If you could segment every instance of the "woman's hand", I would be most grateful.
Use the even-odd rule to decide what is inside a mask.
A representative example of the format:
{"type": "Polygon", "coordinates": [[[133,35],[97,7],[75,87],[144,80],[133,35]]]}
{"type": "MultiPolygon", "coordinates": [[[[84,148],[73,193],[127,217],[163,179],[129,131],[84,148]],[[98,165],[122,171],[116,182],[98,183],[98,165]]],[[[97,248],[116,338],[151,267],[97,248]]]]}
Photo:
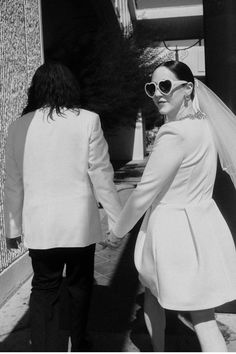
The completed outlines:
{"type": "Polygon", "coordinates": [[[116,237],[112,231],[110,231],[106,233],[106,237],[105,242],[104,242],[106,246],[112,249],[115,249],[119,247],[121,243],[122,239],[123,238],[120,238],[116,237]]]}

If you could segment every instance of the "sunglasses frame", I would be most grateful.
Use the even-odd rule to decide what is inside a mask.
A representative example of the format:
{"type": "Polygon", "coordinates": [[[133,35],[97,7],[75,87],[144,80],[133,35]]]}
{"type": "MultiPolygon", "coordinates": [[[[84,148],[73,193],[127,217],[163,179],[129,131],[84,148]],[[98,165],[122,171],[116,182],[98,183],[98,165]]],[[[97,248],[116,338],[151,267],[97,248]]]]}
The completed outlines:
{"type": "Polygon", "coordinates": [[[158,82],[153,81],[146,83],[144,87],[145,93],[146,93],[148,97],[153,98],[156,94],[157,89],[161,94],[165,95],[169,95],[175,88],[184,84],[187,84],[188,82],[184,80],[177,80],[167,79],[163,79],[158,82]],[[171,83],[170,90],[167,92],[163,92],[160,87],[160,83],[165,81],[169,81],[171,83]],[[149,85],[152,84],[155,86],[155,90],[153,95],[151,95],[148,93],[147,86],[149,85]]]}

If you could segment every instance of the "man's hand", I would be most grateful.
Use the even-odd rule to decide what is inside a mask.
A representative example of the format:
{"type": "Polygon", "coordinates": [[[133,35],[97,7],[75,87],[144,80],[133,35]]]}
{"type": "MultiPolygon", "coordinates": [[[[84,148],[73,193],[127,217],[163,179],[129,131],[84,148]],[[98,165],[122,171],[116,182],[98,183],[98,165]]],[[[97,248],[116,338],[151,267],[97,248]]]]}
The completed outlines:
{"type": "Polygon", "coordinates": [[[15,238],[6,238],[6,241],[7,249],[18,249],[22,241],[21,238],[21,236],[19,236],[15,238]]]}

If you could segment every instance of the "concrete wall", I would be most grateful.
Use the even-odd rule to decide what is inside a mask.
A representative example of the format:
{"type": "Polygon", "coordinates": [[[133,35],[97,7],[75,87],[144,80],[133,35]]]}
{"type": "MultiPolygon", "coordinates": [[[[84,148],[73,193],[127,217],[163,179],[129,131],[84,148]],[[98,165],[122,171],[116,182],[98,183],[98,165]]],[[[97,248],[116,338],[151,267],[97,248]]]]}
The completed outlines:
{"type": "MultiPolygon", "coordinates": [[[[22,254],[26,252],[25,248],[18,251],[11,251],[7,250],[4,235],[2,201],[2,190],[4,179],[4,148],[8,126],[14,120],[19,117],[26,102],[26,93],[33,74],[35,70],[43,61],[40,19],[40,0],[0,0],[0,95],[1,99],[0,106],[0,274],[4,273],[4,278],[6,275],[4,269],[8,268],[16,259],[20,259],[22,254]]],[[[13,287],[22,280],[21,275],[24,277],[27,271],[21,272],[21,267],[15,266],[15,275],[18,280],[13,282],[13,287]]],[[[9,293],[13,290],[9,288],[7,291],[9,293]]],[[[1,293],[5,288],[1,287],[1,293]]],[[[1,299],[5,298],[3,293],[1,299]]]]}

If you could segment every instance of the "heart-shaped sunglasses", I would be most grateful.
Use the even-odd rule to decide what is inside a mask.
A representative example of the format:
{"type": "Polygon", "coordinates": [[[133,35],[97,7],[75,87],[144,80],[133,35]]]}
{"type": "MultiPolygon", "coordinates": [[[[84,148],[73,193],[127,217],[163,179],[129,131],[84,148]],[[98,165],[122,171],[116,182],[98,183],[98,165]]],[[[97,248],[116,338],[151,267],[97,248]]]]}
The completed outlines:
{"type": "Polygon", "coordinates": [[[177,80],[165,79],[167,80],[162,80],[158,82],[159,83],[153,81],[145,84],[145,91],[147,95],[151,98],[153,98],[155,95],[157,90],[158,90],[162,93],[160,94],[166,95],[170,94],[173,90],[175,88],[181,85],[186,84],[187,84],[187,81],[181,80],[177,80]]]}

